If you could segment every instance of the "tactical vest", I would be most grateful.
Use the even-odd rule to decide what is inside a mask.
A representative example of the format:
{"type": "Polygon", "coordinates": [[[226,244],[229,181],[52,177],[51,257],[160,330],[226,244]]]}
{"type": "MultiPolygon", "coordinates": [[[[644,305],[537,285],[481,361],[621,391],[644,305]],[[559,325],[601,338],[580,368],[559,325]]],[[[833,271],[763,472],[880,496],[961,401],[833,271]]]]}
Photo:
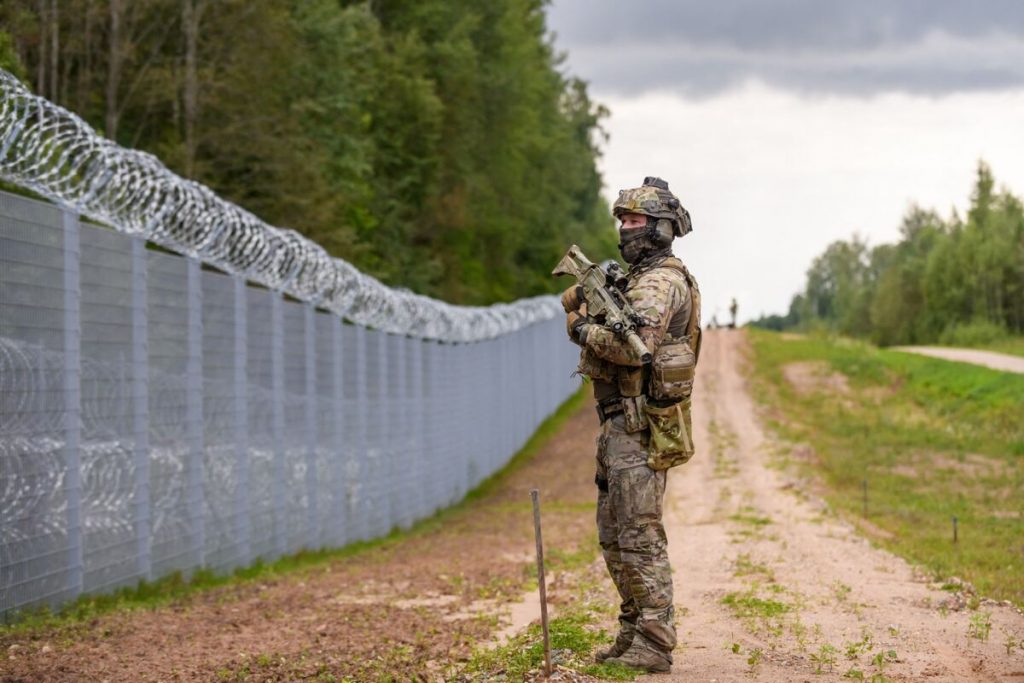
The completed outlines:
{"type": "Polygon", "coordinates": [[[668,334],[677,339],[685,336],[690,342],[696,357],[699,357],[701,341],[701,326],[700,322],[701,306],[700,292],[696,281],[683,263],[678,259],[671,257],[663,262],[660,267],[668,267],[678,271],[683,275],[689,289],[691,306],[688,316],[682,315],[682,311],[677,312],[673,317],[668,326],[668,334]]]}
{"type": "Polygon", "coordinates": [[[696,365],[701,345],[700,308],[700,294],[695,280],[683,264],[675,258],[669,258],[660,265],[680,271],[683,276],[690,293],[690,310],[687,316],[678,311],[670,321],[666,336],[654,353],[647,378],[646,399],[643,409],[646,425],[649,430],[648,453],[648,466],[655,470],[664,470],[687,463],[696,452],[692,437],[692,424],[690,404],[696,365]]]}
{"type": "Polygon", "coordinates": [[[683,310],[678,311],[669,322],[666,336],[655,352],[647,378],[647,396],[654,401],[668,403],[682,400],[688,401],[691,394],[701,343],[700,308],[700,294],[695,280],[688,270],[678,259],[668,258],[660,266],[674,269],[682,274],[690,293],[690,310],[685,315],[683,310]]]}
{"type": "Polygon", "coordinates": [[[682,309],[674,313],[668,324],[665,337],[654,354],[654,359],[649,367],[632,367],[618,366],[617,384],[622,397],[635,397],[644,394],[656,400],[671,401],[689,397],[692,386],[695,365],[699,354],[701,337],[700,316],[700,294],[695,280],[681,261],[669,256],[655,267],[670,268],[682,274],[689,290],[690,308],[688,312],[682,309]]]}

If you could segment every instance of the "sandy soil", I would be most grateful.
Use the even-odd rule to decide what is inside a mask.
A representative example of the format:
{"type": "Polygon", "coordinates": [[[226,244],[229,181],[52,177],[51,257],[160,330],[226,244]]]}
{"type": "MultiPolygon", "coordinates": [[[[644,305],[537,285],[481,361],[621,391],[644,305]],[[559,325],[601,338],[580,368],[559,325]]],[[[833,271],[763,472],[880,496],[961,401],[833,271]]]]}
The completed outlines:
{"type": "Polygon", "coordinates": [[[919,346],[905,346],[903,347],[893,347],[893,350],[915,353],[948,360],[975,364],[1007,372],[1024,373],[1024,357],[1015,356],[996,352],[960,348],[919,346]]]}
{"type": "Polygon", "coordinates": [[[825,513],[823,504],[803,492],[807,485],[770,466],[773,444],[763,433],[742,372],[746,347],[742,331],[709,331],[703,348],[694,408],[695,436],[701,450],[692,462],[670,474],[668,526],[681,638],[672,675],[650,678],[661,681],[840,681],[852,667],[869,679],[880,670],[871,660],[883,652],[883,674],[894,681],[1024,681],[1024,649],[1006,650],[1007,633],[1019,641],[1024,634],[1024,617],[1009,605],[983,604],[979,611],[958,610],[964,598],[941,590],[920,576],[904,561],[876,548],[846,524],[825,513]],[[722,600],[731,593],[784,603],[792,609],[775,618],[739,617],[722,600]],[[987,642],[968,636],[972,615],[990,612],[991,630],[987,642]],[[867,637],[873,649],[850,647],[867,637]],[[747,662],[758,647],[762,655],[754,666],[747,662]]]}

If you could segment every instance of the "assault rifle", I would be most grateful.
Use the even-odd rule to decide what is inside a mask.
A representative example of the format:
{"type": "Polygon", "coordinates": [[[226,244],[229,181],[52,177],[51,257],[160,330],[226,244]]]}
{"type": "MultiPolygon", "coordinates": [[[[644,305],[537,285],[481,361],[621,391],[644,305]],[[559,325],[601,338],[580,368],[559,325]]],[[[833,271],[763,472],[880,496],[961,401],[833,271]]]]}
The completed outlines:
{"type": "Polygon", "coordinates": [[[644,364],[651,362],[652,355],[636,332],[637,327],[645,325],[645,319],[635,312],[615,282],[622,278],[621,268],[614,262],[605,270],[588,260],[577,245],[573,245],[552,272],[552,276],[573,275],[582,289],[583,298],[587,305],[587,317],[612,330],[617,336],[626,341],[639,356],[644,364]]]}

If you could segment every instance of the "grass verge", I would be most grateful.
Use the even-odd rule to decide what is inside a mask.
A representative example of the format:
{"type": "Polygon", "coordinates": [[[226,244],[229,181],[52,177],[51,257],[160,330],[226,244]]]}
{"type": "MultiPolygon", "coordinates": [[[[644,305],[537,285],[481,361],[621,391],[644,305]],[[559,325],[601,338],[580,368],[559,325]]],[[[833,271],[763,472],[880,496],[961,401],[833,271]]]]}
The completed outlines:
{"type": "Polygon", "coordinates": [[[958,575],[972,581],[983,595],[1024,603],[1024,376],[879,349],[867,344],[841,339],[784,336],[757,330],[748,331],[754,353],[753,376],[756,395],[765,408],[769,425],[788,442],[810,445],[814,457],[791,459],[825,486],[823,493],[833,509],[857,523],[882,546],[930,570],[938,578],[958,575]],[[957,517],[958,541],[953,543],[952,518],[957,517]]]}
{"type": "Polygon", "coordinates": [[[30,635],[35,631],[72,627],[113,611],[137,609],[153,609],[186,599],[198,593],[221,587],[228,587],[314,569],[330,562],[363,554],[371,550],[385,548],[402,542],[410,538],[435,531],[465,509],[493,493],[514,472],[530,461],[544,445],[587,400],[588,387],[583,386],[542,423],[526,443],[503,468],[482,482],[457,504],[444,509],[404,530],[394,529],[386,537],[352,543],[342,548],[306,550],[268,562],[258,561],[252,565],[227,574],[218,574],[207,569],[199,569],[186,576],[179,572],[151,581],[140,581],[136,586],[124,588],[109,594],[82,596],[54,613],[46,609],[21,612],[11,624],[0,624],[0,637],[30,635]]]}
{"type": "Polygon", "coordinates": [[[1024,357],[1024,336],[1016,337],[1007,337],[978,347],[986,350],[1024,357]]]}

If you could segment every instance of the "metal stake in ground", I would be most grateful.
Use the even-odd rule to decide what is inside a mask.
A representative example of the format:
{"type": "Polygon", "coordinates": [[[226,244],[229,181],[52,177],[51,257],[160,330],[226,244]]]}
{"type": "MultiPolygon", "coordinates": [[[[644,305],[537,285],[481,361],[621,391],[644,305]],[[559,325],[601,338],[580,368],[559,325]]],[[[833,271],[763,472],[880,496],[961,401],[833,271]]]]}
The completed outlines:
{"type": "Polygon", "coordinates": [[[547,608],[546,601],[546,585],[544,569],[543,550],[540,516],[539,491],[534,488],[530,493],[533,505],[536,546],[537,566],[541,613],[541,619],[544,645],[545,667],[545,675],[550,677],[552,672],[551,663],[547,608]]]}

